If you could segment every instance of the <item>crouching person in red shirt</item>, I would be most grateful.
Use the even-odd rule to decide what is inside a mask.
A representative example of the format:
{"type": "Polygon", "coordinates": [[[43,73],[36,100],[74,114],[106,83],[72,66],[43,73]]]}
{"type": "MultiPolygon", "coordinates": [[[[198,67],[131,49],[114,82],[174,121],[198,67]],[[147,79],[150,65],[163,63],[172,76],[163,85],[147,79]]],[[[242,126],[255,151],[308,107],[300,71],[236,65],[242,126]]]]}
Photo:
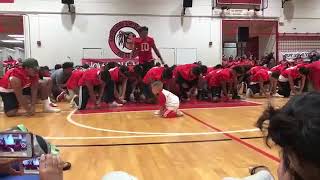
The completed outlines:
{"type": "Polygon", "coordinates": [[[101,70],[97,68],[93,68],[84,72],[78,83],[79,87],[79,96],[74,98],[74,101],[76,105],[77,105],[79,110],[85,110],[90,99],[94,104],[94,108],[98,108],[100,105],[102,98],[104,94],[105,86],[111,79],[110,74],[108,70],[101,71],[101,70]],[[99,96],[96,95],[95,90],[99,90],[98,95],[99,96]]]}
{"type": "Polygon", "coordinates": [[[209,73],[207,78],[208,84],[209,89],[211,90],[211,94],[209,94],[212,99],[213,102],[218,102],[221,98],[221,92],[223,93],[224,97],[223,96],[223,101],[227,101],[229,99],[228,94],[228,84],[230,85],[230,89],[233,93],[233,98],[236,99],[236,91],[238,83],[238,77],[242,75],[244,71],[242,67],[238,66],[235,66],[237,67],[223,69],[215,71],[213,71],[209,73]]]}
{"type": "Polygon", "coordinates": [[[170,92],[164,89],[163,88],[163,83],[160,81],[156,81],[151,84],[152,91],[155,96],[157,96],[159,105],[160,105],[160,110],[155,112],[155,115],[159,115],[164,118],[170,118],[179,117],[183,115],[183,114],[179,109],[180,100],[179,100],[178,96],[177,96],[170,92]]]}
{"type": "Polygon", "coordinates": [[[30,116],[35,114],[35,106],[37,99],[39,93],[44,106],[43,108],[44,112],[60,112],[60,110],[55,108],[51,107],[48,98],[49,91],[46,84],[39,84],[39,80],[38,67],[39,69],[38,61],[30,58],[24,61],[21,67],[14,68],[7,71],[4,76],[0,81],[0,94],[2,98],[4,105],[4,110],[6,115],[10,117],[18,115],[18,110],[20,105],[26,112],[26,115],[30,116]],[[28,98],[28,96],[31,96],[31,102],[28,98]]]}

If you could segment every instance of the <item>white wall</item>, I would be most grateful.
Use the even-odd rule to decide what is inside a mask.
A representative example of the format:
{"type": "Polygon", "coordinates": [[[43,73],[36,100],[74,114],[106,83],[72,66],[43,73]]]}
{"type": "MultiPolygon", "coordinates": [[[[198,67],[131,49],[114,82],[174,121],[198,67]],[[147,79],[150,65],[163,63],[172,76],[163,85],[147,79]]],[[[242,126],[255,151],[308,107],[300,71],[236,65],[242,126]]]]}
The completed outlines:
{"type": "Polygon", "coordinates": [[[134,21],[141,25],[145,25],[149,27],[150,35],[154,37],[156,41],[156,45],[160,48],[198,48],[198,59],[209,65],[213,65],[219,63],[220,59],[220,28],[221,24],[219,19],[203,18],[185,18],[182,26],[180,17],[164,17],[130,16],[82,15],[77,15],[73,23],[72,22],[69,15],[48,14],[46,15],[29,15],[30,24],[31,56],[38,59],[41,64],[47,64],[51,66],[66,60],[69,55],[75,63],[79,63],[82,56],[82,48],[101,48],[106,49],[105,58],[114,58],[118,57],[110,50],[108,43],[109,32],[113,25],[122,20],[129,20],[134,21]],[[39,40],[42,42],[42,46],[38,47],[36,42],[39,40]],[[209,41],[213,41],[213,46],[209,48],[209,41]]]}
{"type": "Polygon", "coordinates": [[[291,2],[287,2],[285,5],[284,9],[281,9],[280,20],[283,24],[284,25],[279,26],[279,32],[284,33],[284,32],[289,33],[320,33],[320,27],[319,29],[320,23],[320,1],[318,0],[306,0],[308,1],[300,0],[292,0],[291,2]]]}
{"type": "MultiPolygon", "coordinates": [[[[67,12],[67,8],[60,3],[60,0],[15,0],[15,4],[0,4],[0,12],[5,13],[16,13],[27,14],[25,20],[30,23],[25,24],[25,28],[26,34],[30,34],[30,39],[26,38],[26,55],[35,57],[39,59],[41,64],[47,64],[51,66],[66,59],[68,55],[77,63],[82,56],[82,48],[89,47],[106,48],[106,55],[110,58],[115,56],[108,48],[107,38],[110,28],[117,22],[123,20],[132,20],[142,25],[146,25],[150,27],[150,33],[155,39],[158,47],[173,48],[197,48],[199,60],[203,61],[210,66],[220,62],[222,49],[221,36],[221,18],[219,18],[220,10],[211,11],[211,4],[212,0],[194,0],[194,7],[186,11],[186,15],[191,16],[184,19],[184,23],[182,26],[180,17],[182,6],[182,0],[76,0],[75,3],[77,15],[74,21],[71,20],[69,15],[60,15],[67,12]],[[42,46],[37,48],[36,41],[41,40],[42,46]],[[211,49],[208,45],[209,41],[213,42],[211,49]]],[[[296,5],[282,10],[280,0],[269,0],[268,7],[260,17],[267,18],[279,18],[285,25],[280,27],[280,32],[318,32],[320,23],[320,12],[317,8],[320,4],[319,0],[310,0],[306,1],[298,0],[293,0],[296,5]]],[[[228,16],[235,18],[253,18],[245,15],[228,16]]],[[[269,46],[268,43],[264,43],[263,46],[269,46]]]]}

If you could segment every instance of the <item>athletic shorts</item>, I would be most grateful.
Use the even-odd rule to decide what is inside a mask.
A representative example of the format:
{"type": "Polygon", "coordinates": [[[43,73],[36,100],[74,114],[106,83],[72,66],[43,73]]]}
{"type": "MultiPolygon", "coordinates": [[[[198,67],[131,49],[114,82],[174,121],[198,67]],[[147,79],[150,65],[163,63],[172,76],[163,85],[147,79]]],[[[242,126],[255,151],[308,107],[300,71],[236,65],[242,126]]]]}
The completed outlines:
{"type": "MultiPolygon", "coordinates": [[[[19,103],[14,92],[4,93],[6,92],[0,92],[1,97],[4,105],[4,112],[6,113],[12,110],[20,108],[19,107],[19,103]]],[[[24,88],[23,91],[23,95],[30,96],[31,96],[31,89],[29,86],[28,88],[24,88]]]]}

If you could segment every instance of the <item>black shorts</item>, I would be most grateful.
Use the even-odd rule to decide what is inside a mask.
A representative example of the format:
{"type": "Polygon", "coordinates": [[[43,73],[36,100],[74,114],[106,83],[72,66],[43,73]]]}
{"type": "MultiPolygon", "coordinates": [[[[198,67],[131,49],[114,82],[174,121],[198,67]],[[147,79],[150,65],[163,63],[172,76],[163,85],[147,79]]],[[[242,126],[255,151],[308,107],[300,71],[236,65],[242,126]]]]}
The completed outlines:
{"type": "MultiPolygon", "coordinates": [[[[1,97],[4,105],[4,112],[6,113],[12,110],[20,108],[19,107],[19,103],[14,92],[4,93],[6,92],[0,92],[1,97]]],[[[30,96],[31,96],[31,89],[29,86],[28,88],[24,88],[23,91],[23,95],[30,96]]]]}

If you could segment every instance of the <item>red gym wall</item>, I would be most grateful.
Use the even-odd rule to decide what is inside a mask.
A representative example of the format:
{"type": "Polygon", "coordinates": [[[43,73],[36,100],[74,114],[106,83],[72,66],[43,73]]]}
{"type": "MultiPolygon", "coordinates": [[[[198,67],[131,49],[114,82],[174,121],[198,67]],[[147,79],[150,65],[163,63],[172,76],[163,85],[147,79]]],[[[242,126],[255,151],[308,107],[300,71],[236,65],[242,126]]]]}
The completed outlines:
{"type": "Polygon", "coordinates": [[[217,4],[230,4],[230,5],[234,4],[249,5],[259,5],[263,2],[260,2],[263,0],[217,0],[217,4]]]}

